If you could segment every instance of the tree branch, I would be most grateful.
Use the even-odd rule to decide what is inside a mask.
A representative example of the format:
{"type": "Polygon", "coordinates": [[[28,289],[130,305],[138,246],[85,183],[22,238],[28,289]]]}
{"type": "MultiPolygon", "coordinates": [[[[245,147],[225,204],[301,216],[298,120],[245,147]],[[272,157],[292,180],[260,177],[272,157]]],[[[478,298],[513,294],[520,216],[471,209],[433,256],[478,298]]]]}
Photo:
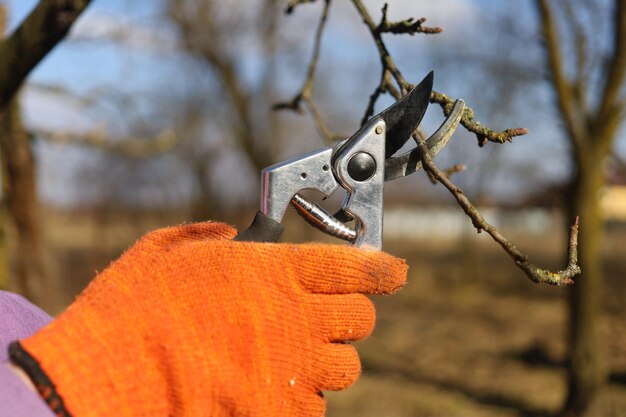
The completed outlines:
{"type": "MultiPolygon", "coordinates": [[[[382,39],[381,33],[378,28],[386,21],[387,6],[383,6],[381,23],[376,25],[361,0],[352,0],[352,2],[368,28],[376,44],[384,71],[389,71],[404,94],[408,92],[413,86],[404,78],[388,51],[382,39]]],[[[472,108],[466,107],[461,123],[465,128],[476,135],[480,146],[482,146],[487,141],[502,143],[509,141],[516,136],[525,135],[528,131],[522,128],[508,129],[502,132],[498,132],[483,126],[479,122],[475,122],[472,108]]],[[[431,102],[439,104],[443,109],[445,113],[450,111],[454,100],[444,94],[433,91],[431,102]]]]}
{"type": "MultiPolygon", "coordinates": [[[[626,73],[626,0],[615,0],[614,43],[614,48],[605,85],[603,90],[601,103],[599,108],[595,127],[600,128],[604,125],[608,128],[617,124],[623,115],[622,112],[624,105],[619,100],[623,85],[626,73]]],[[[606,137],[608,142],[612,142],[612,135],[600,135],[606,137]]],[[[601,144],[607,146],[611,144],[601,144]]]]}
{"type": "Polygon", "coordinates": [[[496,241],[513,260],[518,267],[535,283],[546,283],[552,285],[570,285],[574,283],[572,278],[580,273],[580,268],[577,264],[578,234],[578,218],[571,228],[568,249],[568,264],[564,270],[555,273],[548,270],[539,268],[530,262],[527,255],[519,250],[513,243],[508,240],[493,226],[487,222],[477,209],[464,194],[462,190],[451,182],[446,174],[438,169],[429,153],[424,140],[415,135],[414,138],[418,145],[424,169],[434,178],[448,189],[462,209],[471,220],[473,225],[479,233],[484,230],[496,241]]]}
{"type": "Polygon", "coordinates": [[[322,35],[327,21],[331,0],[325,0],[324,8],[315,33],[312,57],[309,63],[305,80],[301,89],[292,99],[286,102],[277,103],[273,106],[274,110],[291,110],[299,113],[303,113],[301,106],[303,101],[313,119],[319,134],[329,143],[344,139],[345,137],[329,130],[324,121],[313,98],[314,79],[320,53],[322,35]]]}
{"type": "Polygon", "coordinates": [[[232,130],[239,146],[243,148],[255,169],[259,171],[270,164],[271,156],[268,148],[259,147],[259,132],[254,123],[252,108],[254,102],[251,93],[244,88],[243,83],[237,69],[237,64],[229,48],[230,44],[221,30],[220,23],[216,17],[216,3],[207,1],[201,2],[178,0],[169,0],[169,13],[170,17],[180,29],[184,45],[188,50],[203,59],[216,74],[221,87],[233,106],[233,126],[232,130]],[[202,27],[202,31],[197,30],[202,27]]]}
{"type": "Polygon", "coordinates": [[[555,27],[555,20],[548,0],[536,0],[536,5],[541,22],[541,26],[552,84],[560,112],[565,123],[567,131],[574,142],[573,145],[579,147],[585,138],[585,130],[581,123],[585,121],[580,111],[578,104],[572,94],[573,89],[566,78],[563,68],[563,59],[559,48],[560,42],[555,27]]]}
{"type": "Polygon", "coordinates": [[[4,108],[15,95],[25,79],[33,69],[67,34],[75,21],[91,2],[91,0],[41,0],[31,13],[11,35],[0,43],[0,108],[4,108]]]}
{"type": "Polygon", "coordinates": [[[318,0],[290,0],[287,5],[285,9],[285,13],[290,14],[292,14],[296,7],[302,4],[310,3],[314,3],[318,0]]]}
{"type": "MultiPolygon", "coordinates": [[[[375,24],[368,11],[360,0],[352,0],[353,4],[362,18],[364,23],[368,27],[378,50],[383,68],[389,70],[398,84],[399,85],[407,85],[409,84],[400,72],[382,40],[381,34],[377,31],[378,25],[375,24]]],[[[404,94],[409,91],[403,91],[404,94]]]]}
{"type": "Polygon", "coordinates": [[[53,132],[41,129],[30,129],[28,133],[32,137],[40,139],[59,145],[72,145],[85,146],[90,148],[131,158],[139,159],[152,157],[166,153],[172,150],[176,144],[178,140],[175,133],[169,129],[162,132],[154,138],[149,140],[135,137],[128,137],[113,141],[109,138],[104,130],[98,130],[83,134],[70,132],[53,132]]]}
{"type": "MultiPolygon", "coordinates": [[[[474,110],[466,106],[460,123],[469,131],[475,134],[477,138],[479,146],[483,146],[487,141],[501,144],[507,142],[511,142],[514,137],[525,135],[529,132],[527,128],[513,128],[502,131],[495,131],[484,126],[480,122],[474,121],[474,110]]],[[[430,100],[430,102],[439,104],[442,108],[444,115],[448,116],[454,104],[455,100],[444,94],[439,92],[433,91],[430,100]]]]}
{"type": "Polygon", "coordinates": [[[567,21],[571,24],[573,35],[573,41],[575,44],[577,73],[573,88],[573,92],[581,110],[584,114],[588,114],[587,97],[587,79],[589,78],[586,70],[587,66],[587,39],[585,35],[585,29],[584,24],[580,22],[577,15],[575,14],[573,5],[569,2],[562,2],[562,6],[567,17],[567,21]]]}
{"type": "Polygon", "coordinates": [[[423,18],[417,19],[411,18],[396,22],[388,22],[387,15],[388,4],[386,2],[382,9],[382,18],[377,28],[378,33],[406,34],[413,35],[417,33],[430,34],[437,34],[442,32],[444,28],[438,27],[429,27],[423,26],[427,19],[423,18]]]}
{"type": "MultiPolygon", "coordinates": [[[[470,218],[479,232],[484,230],[505,250],[532,281],[558,285],[573,284],[572,277],[580,272],[577,262],[577,242],[578,222],[571,228],[569,250],[569,263],[565,270],[556,273],[541,269],[529,262],[528,256],[520,251],[491,225],[487,222],[464,194],[462,190],[450,181],[449,176],[464,169],[461,165],[455,166],[445,172],[440,171],[433,162],[425,143],[425,139],[419,130],[414,136],[418,144],[425,170],[432,178],[441,183],[452,193],[459,205],[470,218]]],[[[382,39],[380,27],[388,27],[386,15],[387,5],[383,9],[383,17],[379,26],[375,25],[368,12],[360,0],[352,0],[364,22],[368,26],[377,46],[381,62],[382,70],[380,82],[370,97],[363,120],[363,124],[373,113],[375,104],[382,93],[389,92],[397,101],[414,87],[404,78],[395,64],[382,39]],[[399,87],[399,91],[392,84],[392,76],[399,87]]],[[[289,108],[299,111],[299,104],[303,97],[310,93],[319,52],[319,43],[327,16],[330,0],[326,0],[326,5],[316,35],[316,45],[305,83],[300,94],[289,102],[277,106],[281,108],[289,108]]],[[[503,142],[526,133],[526,129],[509,129],[503,132],[494,132],[473,121],[473,114],[471,110],[463,115],[464,125],[478,136],[481,144],[486,140],[503,142]]],[[[439,103],[447,115],[451,110],[453,100],[443,94],[434,92],[431,101],[439,103]]]]}
{"type": "Polygon", "coordinates": [[[380,82],[370,97],[366,110],[363,117],[361,121],[361,126],[365,125],[365,124],[374,113],[376,103],[381,94],[385,93],[390,87],[394,87],[391,84],[391,79],[390,72],[385,68],[383,68],[380,82]]]}

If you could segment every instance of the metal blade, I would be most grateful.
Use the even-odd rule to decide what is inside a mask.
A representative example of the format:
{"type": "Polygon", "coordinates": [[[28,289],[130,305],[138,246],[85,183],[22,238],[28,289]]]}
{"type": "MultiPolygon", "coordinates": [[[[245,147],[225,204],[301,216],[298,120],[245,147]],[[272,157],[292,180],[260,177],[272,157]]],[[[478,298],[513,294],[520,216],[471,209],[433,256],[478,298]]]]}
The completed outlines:
{"type": "Polygon", "coordinates": [[[415,131],[423,118],[428,106],[433,86],[434,73],[432,70],[422,81],[421,83],[398,101],[377,116],[383,118],[386,124],[386,147],[385,158],[388,158],[400,149],[408,140],[415,131]]]}
{"type": "Polygon", "coordinates": [[[383,111],[370,119],[355,133],[351,137],[340,144],[336,147],[333,156],[333,167],[337,157],[344,154],[345,150],[349,149],[353,146],[354,142],[358,140],[363,132],[370,128],[371,124],[382,118],[386,125],[385,159],[397,152],[408,140],[417,128],[423,117],[428,106],[433,84],[434,72],[431,71],[420,84],[399,100],[383,111]]]}
{"type": "MultiPolygon", "coordinates": [[[[456,100],[451,113],[443,123],[432,136],[427,139],[426,144],[432,157],[438,154],[441,149],[447,144],[455,131],[462,117],[465,107],[463,100],[456,100]]],[[[401,177],[408,175],[422,168],[422,163],[421,156],[419,149],[415,148],[410,151],[403,154],[397,157],[392,157],[385,160],[385,181],[389,181],[401,177]]]]}

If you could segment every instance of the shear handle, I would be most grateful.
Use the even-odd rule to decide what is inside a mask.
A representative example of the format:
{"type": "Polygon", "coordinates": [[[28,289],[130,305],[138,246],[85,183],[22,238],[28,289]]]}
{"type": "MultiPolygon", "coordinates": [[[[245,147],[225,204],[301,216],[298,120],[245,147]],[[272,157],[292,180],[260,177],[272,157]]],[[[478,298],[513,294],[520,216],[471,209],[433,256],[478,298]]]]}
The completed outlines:
{"type": "Polygon", "coordinates": [[[250,226],[246,229],[238,234],[233,240],[238,241],[261,242],[267,242],[274,243],[279,241],[284,229],[284,225],[267,216],[260,211],[258,211],[255,216],[250,226]]]}

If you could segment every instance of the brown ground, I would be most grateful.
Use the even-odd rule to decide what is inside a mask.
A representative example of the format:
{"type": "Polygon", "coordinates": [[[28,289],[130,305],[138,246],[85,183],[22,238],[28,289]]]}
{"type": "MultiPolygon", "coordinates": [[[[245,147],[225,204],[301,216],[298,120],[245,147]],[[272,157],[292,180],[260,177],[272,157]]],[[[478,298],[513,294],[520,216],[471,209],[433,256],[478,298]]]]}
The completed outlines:
{"type": "MultiPolygon", "coordinates": [[[[329,417],[461,416],[470,417],[548,416],[557,410],[565,395],[563,360],[565,355],[566,289],[537,285],[530,282],[494,244],[481,238],[467,242],[429,247],[424,243],[402,250],[395,244],[391,250],[397,255],[406,257],[411,267],[409,282],[403,291],[391,297],[377,297],[378,324],[374,336],[358,345],[363,361],[363,377],[352,387],[343,393],[329,393],[329,417]]],[[[590,415],[600,417],[626,416],[626,273],[626,244],[620,252],[613,250],[609,253],[607,289],[601,326],[602,343],[611,371],[611,382],[601,394],[590,415]]],[[[558,268],[558,242],[548,239],[542,242],[528,241],[526,246],[533,247],[531,254],[538,265],[558,268]]],[[[621,233],[612,235],[614,243],[623,242],[621,233]]]]}
{"type": "MultiPolygon", "coordinates": [[[[411,267],[408,285],[395,296],[375,298],[379,320],[374,335],[358,345],[363,361],[364,374],[354,386],[344,392],[326,394],[329,401],[328,417],[381,417],[410,416],[481,417],[546,416],[558,409],[565,394],[563,360],[565,355],[566,289],[533,284],[517,269],[506,255],[486,237],[473,235],[460,242],[385,242],[385,249],[393,254],[406,258],[411,267]]],[[[181,222],[184,217],[161,218],[117,216],[97,217],[89,220],[73,215],[52,215],[47,232],[51,269],[58,278],[55,285],[68,303],[93,275],[96,269],[101,270],[138,236],[160,224],[181,222]]],[[[590,415],[596,417],[626,417],[626,242],[626,228],[610,228],[610,235],[606,242],[607,280],[601,325],[602,345],[611,373],[611,382],[602,392],[590,415]]],[[[541,238],[520,236],[513,239],[541,267],[560,268],[564,246],[562,236],[549,235],[541,238]]],[[[309,240],[320,235],[308,235],[299,239],[309,240]]]]}

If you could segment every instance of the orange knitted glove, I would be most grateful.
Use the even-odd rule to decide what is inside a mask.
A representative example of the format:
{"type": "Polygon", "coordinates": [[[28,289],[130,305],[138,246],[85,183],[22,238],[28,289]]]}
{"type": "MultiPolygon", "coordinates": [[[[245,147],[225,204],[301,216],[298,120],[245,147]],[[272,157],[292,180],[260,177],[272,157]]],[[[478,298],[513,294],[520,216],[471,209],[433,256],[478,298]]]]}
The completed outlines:
{"type": "Polygon", "coordinates": [[[326,407],[320,391],[344,389],[358,378],[360,371],[358,355],[352,346],[341,342],[365,338],[373,329],[374,307],[362,293],[390,293],[405,284],[406,263],[383,253],[345,246],[314,244],[265,244],[230,241],[237,231],[222,224],[203,223],[160,230],[147,235],[95,279],[71,306],[50,324],[30,338],[14,343],[10,349],[11,359],[28,373],[42,395],[57,415],[90,416],[322,416],[326,407]]]}

